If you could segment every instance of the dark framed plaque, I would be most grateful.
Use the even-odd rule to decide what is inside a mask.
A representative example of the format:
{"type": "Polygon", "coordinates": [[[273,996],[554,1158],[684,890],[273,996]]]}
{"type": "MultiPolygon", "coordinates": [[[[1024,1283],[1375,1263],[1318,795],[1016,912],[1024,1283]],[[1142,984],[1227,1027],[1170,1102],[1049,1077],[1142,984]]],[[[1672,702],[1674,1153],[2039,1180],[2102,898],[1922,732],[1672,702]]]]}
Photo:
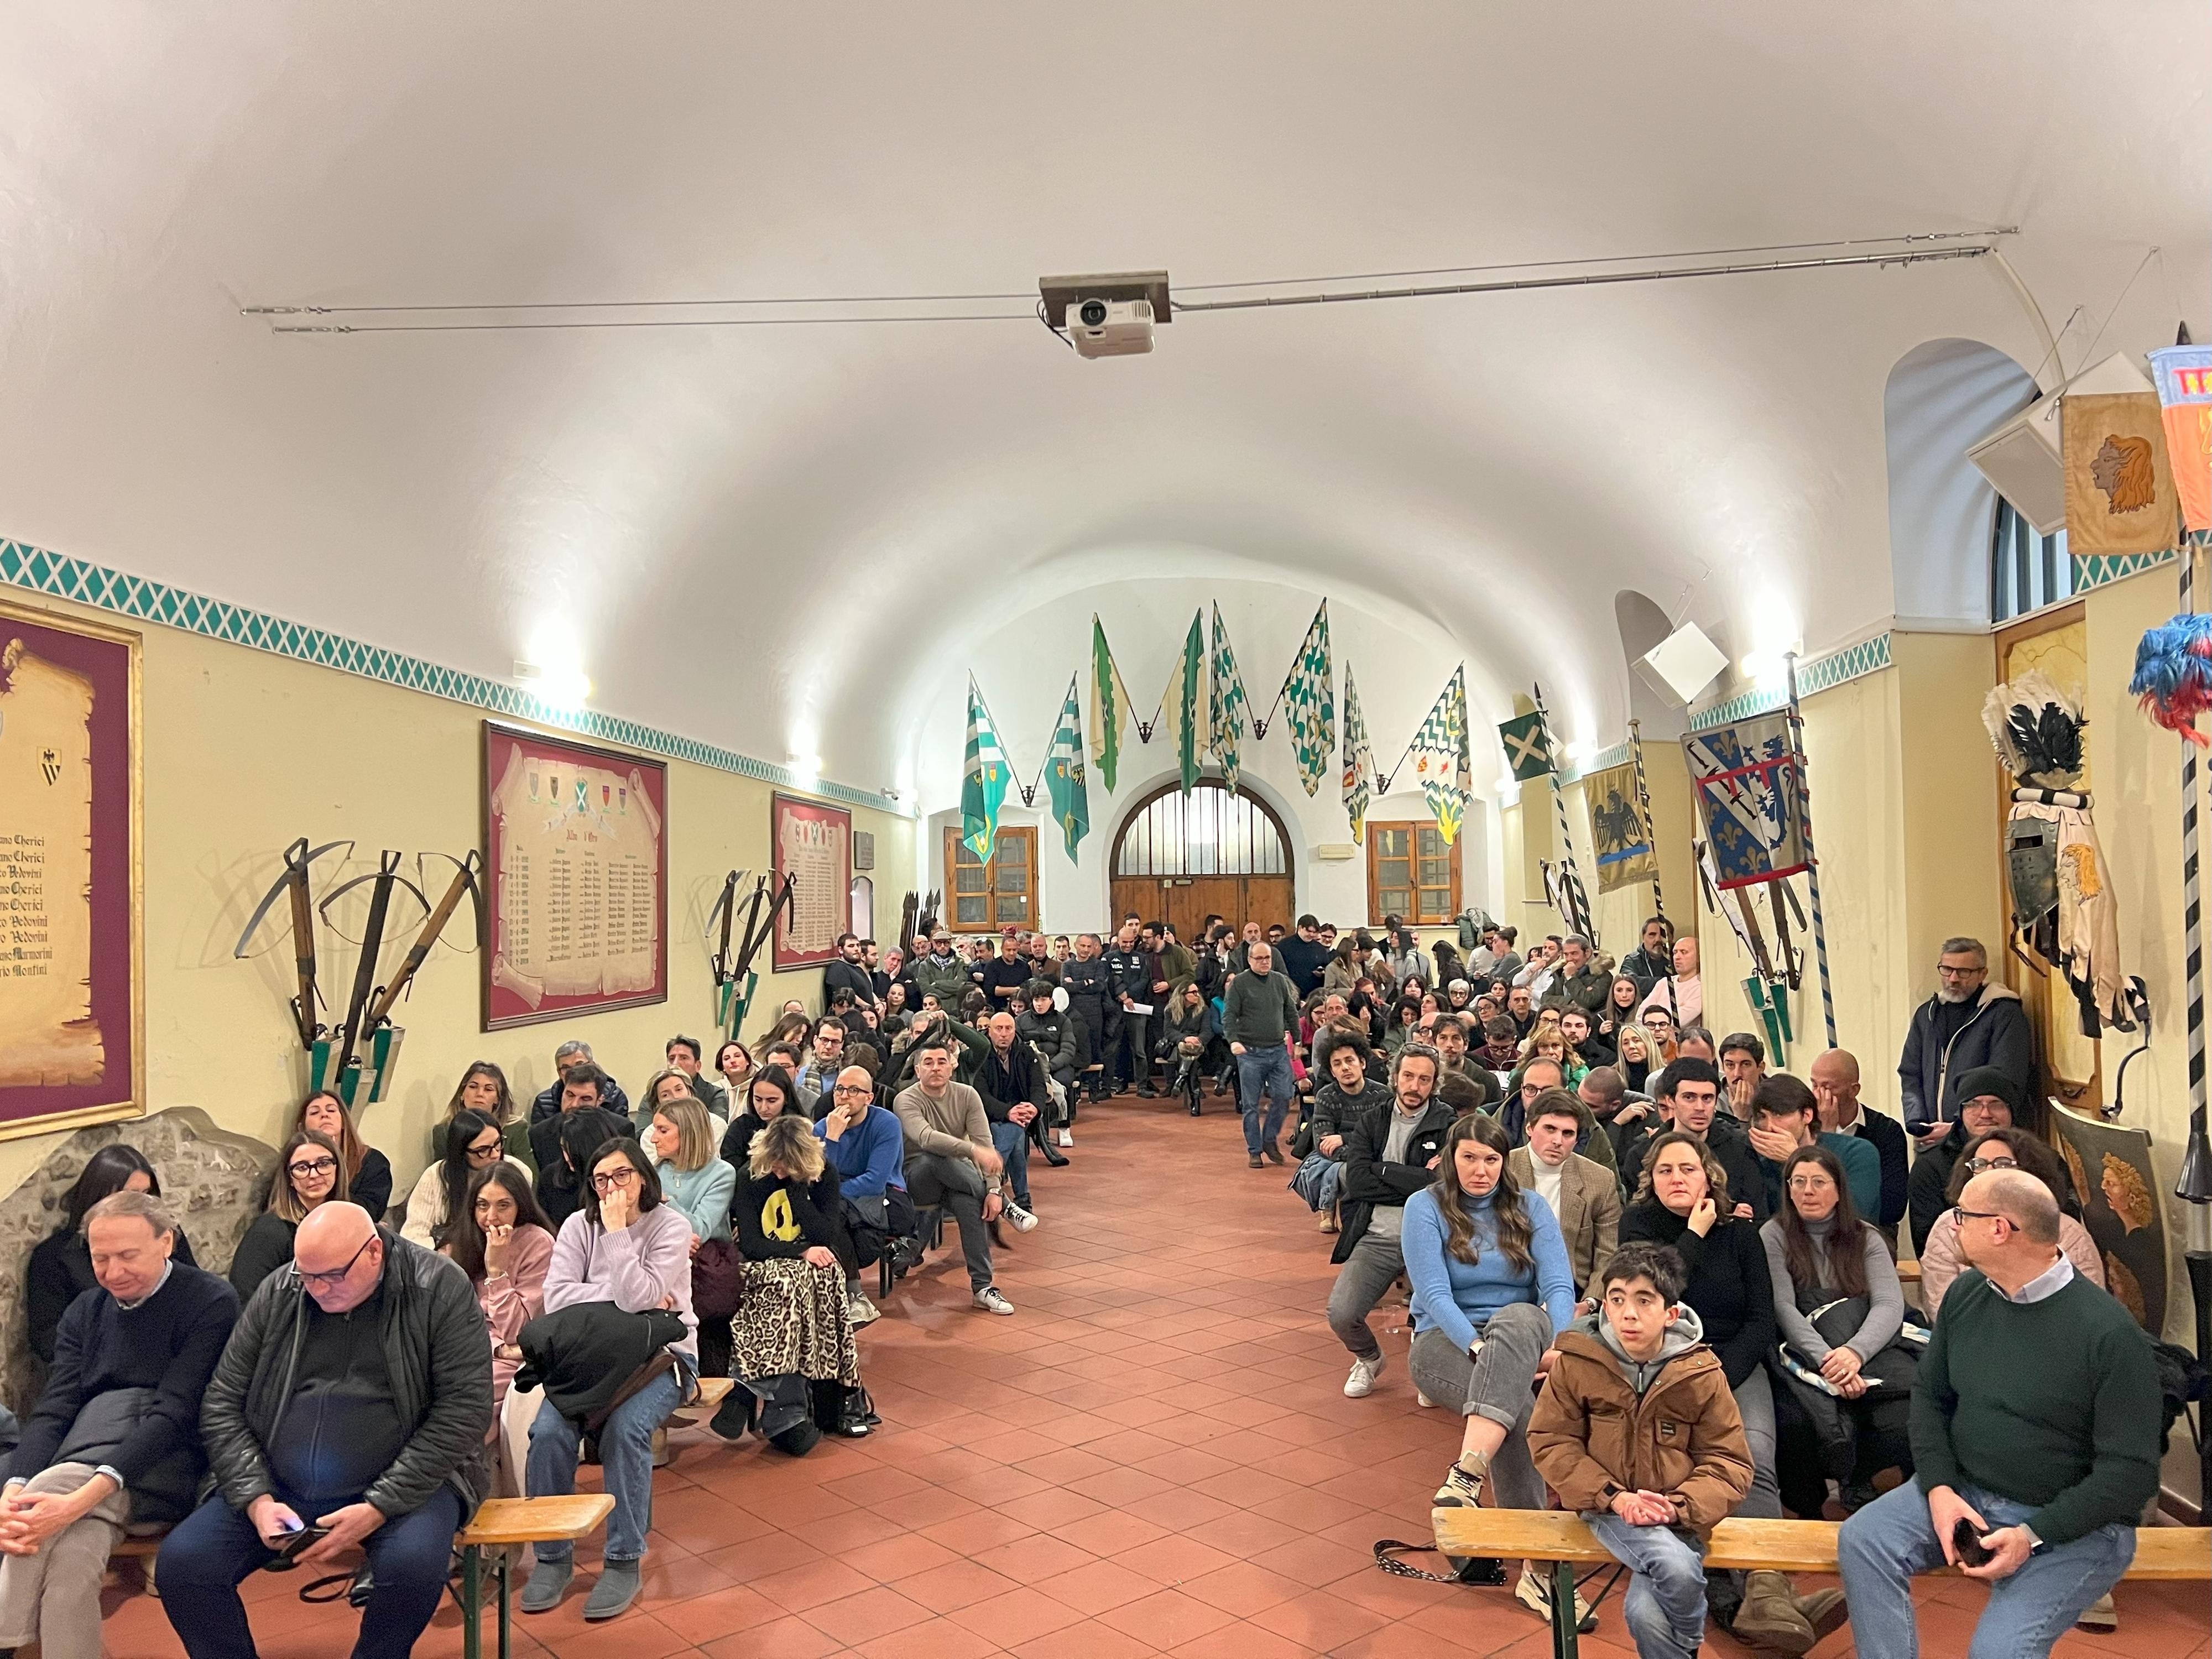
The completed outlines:
{"type": "Polygon", "coordinates": [[[772,798],[773,867],[778,878],[790,877],[795,884],[793,904],[779,913],[773,934],[772,966],[776,972],[823,965],[836,957],[836,939],[850,927],[853,831],[850,811],[823,802],[776,793],[772,798]]]}
{"type": "Polygon", "coordinates": [[[663,1002],[667,999],[667,904],[666,769],[659,762],[487,720],[483,735],[483,839],[489,946],[483,957],[483,1026],[487,1031],[603,1011],[663,1002]]]}
{"type": "Polygon", "coordinates": [[[146,1108],[143,975],[140,635],[126,629],[0,602],[0,1139],[143,1115],[146,1108]]]}

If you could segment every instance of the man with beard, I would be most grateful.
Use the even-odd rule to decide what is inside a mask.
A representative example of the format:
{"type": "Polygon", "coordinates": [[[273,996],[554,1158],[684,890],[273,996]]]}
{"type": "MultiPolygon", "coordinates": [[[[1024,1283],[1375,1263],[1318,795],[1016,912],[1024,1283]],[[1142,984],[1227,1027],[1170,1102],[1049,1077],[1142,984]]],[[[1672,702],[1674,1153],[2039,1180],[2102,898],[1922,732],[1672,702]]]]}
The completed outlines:
{"type": "Polygon", "coordinates": [[[2034,1097],[2034,1041],[2021,998],[2010,988],[1988,982],[1986,951],[1979,940],[1957,936],[1945,942],[1937,964],[1938,987],[1934,995],[1914,1012],[1898,1066],[1903,1115],[1907,1129],[1926,1147],[1941,1140],[1960,1113],[1958,1080],[1967,1070],[1993,1066],[2010,1079],[2021,1099],[2034,1097]]]}

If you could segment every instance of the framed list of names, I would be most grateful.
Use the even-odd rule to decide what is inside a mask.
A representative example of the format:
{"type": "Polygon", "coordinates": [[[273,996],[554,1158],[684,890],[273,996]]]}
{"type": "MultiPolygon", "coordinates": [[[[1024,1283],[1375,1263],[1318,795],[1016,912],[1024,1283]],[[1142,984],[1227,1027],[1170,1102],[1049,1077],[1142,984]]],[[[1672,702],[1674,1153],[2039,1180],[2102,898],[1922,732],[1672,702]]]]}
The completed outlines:
{"type": "Polygon", "coordinates": [[[665,767],[659,763],[487,720],[484,724],[484,839],[490,946],[484,955],[483,1027],[490,1030],[595,1012],[665,1001],[667,995],[665,767]]]}
{"type": "Polygon", "coordinates": [[[772,796],[772,835],[774,868],[778,877],[791,876],[794,884],[793,903],[778,916],[773,936],[773,969],[778,972],[825,964],[836,956],[836,940],[850,927],[852,870],[852,822],[849,810],[779,793],[772,796]]]}

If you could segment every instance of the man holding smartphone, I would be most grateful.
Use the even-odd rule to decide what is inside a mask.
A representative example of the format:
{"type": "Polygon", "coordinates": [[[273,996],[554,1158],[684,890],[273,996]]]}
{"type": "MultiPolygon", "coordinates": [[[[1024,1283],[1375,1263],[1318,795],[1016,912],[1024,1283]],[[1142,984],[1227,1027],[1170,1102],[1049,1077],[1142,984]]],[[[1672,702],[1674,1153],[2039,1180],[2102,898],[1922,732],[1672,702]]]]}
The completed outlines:
{"type": "Polygon", "coordinates": [[[264,1279],[243,1312],[206,1392],[200,1423],[217,1490],[165,1539],[158,1566],[163,1607],[191,1659],[235,1659],[255,1650],[238,1583],[312,1527],[328,1530],[295,1553],[301,1565],[327,1567],[354,1547],[366,1552],[374,1581],[354,1652],[357,1659],[403,1659],[436,1610],[448,1576],[453,1538],[488,1490],[485,1441],[493,1420],[491,1353],[484,1321],[468,1279],[454,1263],[376,1226],[359,1206],[335,1200],[320,1206],[299,1225],[293,1262],[264,1279]]]}

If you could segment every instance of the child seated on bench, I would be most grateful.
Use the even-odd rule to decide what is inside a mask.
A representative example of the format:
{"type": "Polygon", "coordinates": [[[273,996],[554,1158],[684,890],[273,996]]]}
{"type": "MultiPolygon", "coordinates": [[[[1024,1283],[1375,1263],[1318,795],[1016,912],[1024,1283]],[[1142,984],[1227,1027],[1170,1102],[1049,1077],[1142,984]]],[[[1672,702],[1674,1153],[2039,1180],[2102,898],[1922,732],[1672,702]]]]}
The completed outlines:
{"type": "Polygon", "coordinates": [[[1550,1375],[1528,1425],[1528,1442],[1534,1465],[1566,1508],[1577,1510],[1598,1539],[1632,1573],[1624,1613],[1642,1659],[1684,1659],[1698,1651],[1707,1620],[1703,1550],[1712,1529],[1750,1490],[1753,1468],[1740,1415],[1719,1359],[1704,1344],[1698,1316],[1679,1302],[1686,1272],[1674,1249],[1642,1243],[1622,1246],[1598,1276],[1599,1312],[1578,1320],[1558,1338],[1550,1375]]]}

